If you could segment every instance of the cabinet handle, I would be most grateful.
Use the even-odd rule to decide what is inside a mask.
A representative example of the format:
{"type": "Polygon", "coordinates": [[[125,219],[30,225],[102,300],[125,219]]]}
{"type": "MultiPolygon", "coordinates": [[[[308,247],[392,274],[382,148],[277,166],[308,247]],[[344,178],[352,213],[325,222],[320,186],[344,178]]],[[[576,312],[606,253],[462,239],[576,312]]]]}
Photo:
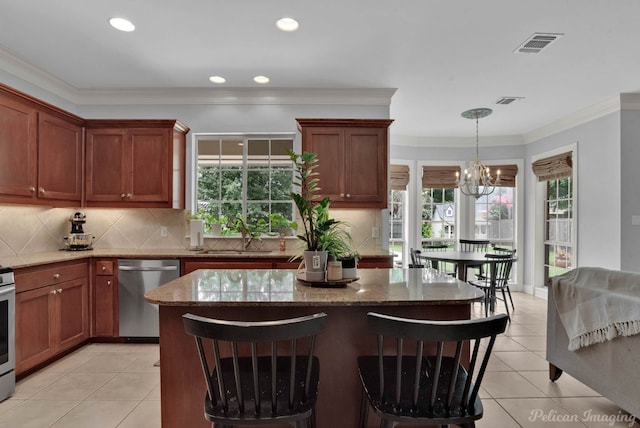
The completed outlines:
{"type": "Polygon", "coordinates": [[[101,269],[103,272],[106,271],[106,266],[102,266],[101,269]]]}
{"type": "Polygon", "coordinates": [[[340,197],[344,198],[346,196],[344,195],[346,194],[342,193],[341,192],[340,197]]]}
{"type": "Polygon", "coordinates": [[[350,198],[350,194],[347,194],[346,197],[349,198],[350,198]]]}
{"type": "Polygon", "coordinates": [[[109,279],[107,282],[107,286],[111,286],[111,282],[109,279]]]}
{"type": "Polygon", "coordinates": [[[63,292],[63,290],[62,289],[58,289],[57,292],[58,294],[59,292],[59,294],[63,292]]]}
{"type": "Polygon", "coordinates": [[[35,186],[30,186],[29,188],[30,192],[34,193],[36,190],[35,186]]]}
{"type": "Polygon", "coordinates": [[[39,193],[39,194],[44,195],[45,193],[45,189],[41,187],[38,189],[39,193]]]}
{"type": "Polygon", "coordinates": [[[124,199],[126,198],[126,194],[122,193],[124,194],[121,194],[121,198],[124,199]]]}
{"type": "Polygon", "coordinates": [[[57,293],[56,290],[52,290],[50,294],[55,295],[57,293]]]}
{"type": "Polygon", "coordinates": [[[128,193],[126,197],[128,200],[132,199],[133,195],[132,197],[132,194],[128,193]]]}
{"type": "Polygon", "coordinates": [[[60,274],[57,273],[53,275],[54,280],[55,279],[59,279],[60,278],[60,274]]]}

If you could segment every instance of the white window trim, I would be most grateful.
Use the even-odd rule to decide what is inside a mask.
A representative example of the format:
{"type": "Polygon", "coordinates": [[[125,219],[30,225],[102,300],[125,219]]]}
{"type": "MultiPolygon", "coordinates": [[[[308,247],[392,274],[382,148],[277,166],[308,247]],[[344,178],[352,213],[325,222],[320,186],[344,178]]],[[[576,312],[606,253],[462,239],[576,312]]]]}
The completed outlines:
{"type": "MultiPolygon", "coordinates": [[[[546,188],[546,182],[540,182],[529,167],[529,175],[535,183],[535,201],[533,209],[533,213],[529,213],[534,220],[534,245],[527,247],[534,250],[528,256],[528,265],[532,267],[532,284],[529,290],[526,291],[537,296],[546,297],[548,290],[544,283],[544,262],[545,260],[543,246],[544,240],[545,215],[544,204],[546,188]]],[[[578,145],[577,142],[532,156],[531,163],[541,159],[557,155],[568,152],[572,152],[572,190],[573,200],[572,237],[573,251],[572,255],[574,268],[578,266],[578,180],[578,145]]]]}

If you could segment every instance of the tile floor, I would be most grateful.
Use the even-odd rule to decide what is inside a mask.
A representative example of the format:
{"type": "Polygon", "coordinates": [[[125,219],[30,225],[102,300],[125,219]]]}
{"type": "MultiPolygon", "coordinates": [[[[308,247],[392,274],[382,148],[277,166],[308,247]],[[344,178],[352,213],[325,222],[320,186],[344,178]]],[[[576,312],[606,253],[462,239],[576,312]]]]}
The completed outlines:
{"type": "MultiPolygon", "coordinates": [[[[0,428],[160,428],[159,369],[153,365],[158,359],[158,345],[128,344],[91,344],[19,382],[14,396],[0,404],[0,428]]],[[[480,428],[538,427],[619,427],[640,426],[638,421],[620,420],[627,415],[612,403],[565,373],[556,383],[549,382],[545,356],[546,300],[521,293],[514,293],[516,310],[505,334],[497,340],[488,371],[483,382],[482,397],[485,410],[484,417],[476,424],[480,428]]],[[[482,316],[483,311],[480,304],[475,304],[473,316],[482,316]]]]}

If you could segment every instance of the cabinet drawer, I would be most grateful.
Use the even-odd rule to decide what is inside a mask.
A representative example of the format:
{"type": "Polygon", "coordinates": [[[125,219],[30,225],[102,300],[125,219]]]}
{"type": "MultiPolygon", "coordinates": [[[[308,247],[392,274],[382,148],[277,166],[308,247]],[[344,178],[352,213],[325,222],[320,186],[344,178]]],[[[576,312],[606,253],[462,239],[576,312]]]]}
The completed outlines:
{"type": "Polygon", "coordinates": [[[95,274],[98,275],[107,275],[109,276],[113,275],[114,269],[114,262],[111,260],[97,260],[95,263],[95,274]]]}
{"type": "Polygon", "coordinates": [[[39,288],[45,286],[52,285],[71,280],[88,276],[88,266],[86,262],[81,263],[63,264],[54,264],[31,268],[18,269],[15,273],[16,293],[39,288]]]}

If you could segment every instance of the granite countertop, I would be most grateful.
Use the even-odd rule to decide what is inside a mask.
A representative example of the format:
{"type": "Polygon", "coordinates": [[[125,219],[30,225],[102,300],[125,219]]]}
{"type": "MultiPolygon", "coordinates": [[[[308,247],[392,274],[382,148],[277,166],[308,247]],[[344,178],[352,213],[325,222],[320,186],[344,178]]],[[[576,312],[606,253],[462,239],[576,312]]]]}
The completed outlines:
{"type": "Polygon", "coordinates": [[[145,297],[149,302],[169,306],[343,306],[423,304],[427,305],[456,304],[465,304],[481,300],[483,293],[478,289],[447,275],[434,276],[429,269],[358,269],[359,279],[340,288],[322,288],[309,285],[296,280],[296,270],[210,270],[204,269],[193,272],[148,292],[145,297]]]}
{"type": "MultiPolygon", "coordinates": [[[[277,250],[266,252],[236,253],[224,251],[222,252],[205,254],[200,251],[193,251],[186,249],[129,249],[117,248],[109,249],[96,248],[86,251],[55,251],[24,254],[12,256],[0,256],[0,266],[11,267],[15,269],[45,264],[85,259],[89,257],[139,258],[223,258],[253,259],[260,258],[272,258],[276,257],[289,258],[299,253],[298,249],[289,249],[282,251],[277,250]]],[[[361,255],[365,257],[379,257],[384,258],[394,256],[387,251],[379,250],[372,250],[361,255]]]]}

